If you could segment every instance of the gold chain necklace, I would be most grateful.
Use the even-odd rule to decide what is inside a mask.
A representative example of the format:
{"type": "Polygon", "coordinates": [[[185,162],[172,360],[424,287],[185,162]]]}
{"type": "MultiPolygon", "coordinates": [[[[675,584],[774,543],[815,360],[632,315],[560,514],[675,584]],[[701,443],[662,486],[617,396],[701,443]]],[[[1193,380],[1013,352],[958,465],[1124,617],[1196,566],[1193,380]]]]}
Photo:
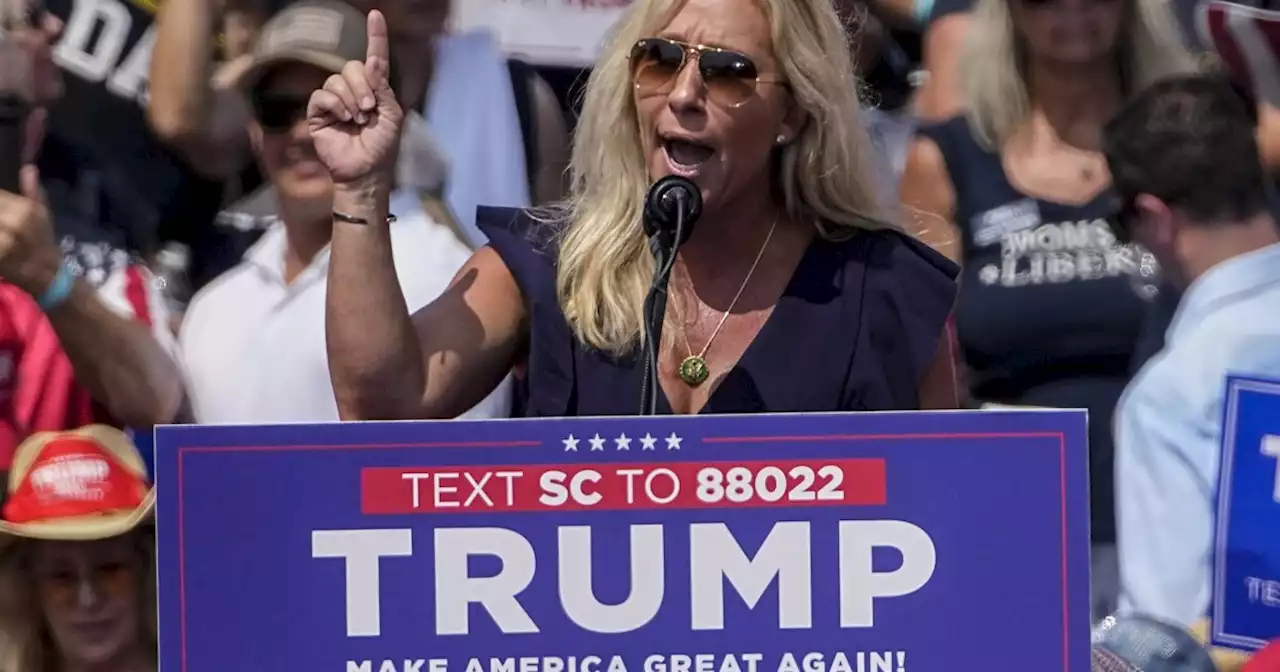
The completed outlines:
{"type": "Polygon", "coordinates": [[[696,387],[702,383],[709,377],[710,371],[705,357],[712,343],[726,323],[729,316],[744,292],[761,260],[775,230],[778,221],[776,217],[754,261],[735,296],[721,318],[715,329],[700,352],[695,355],[688,339],[687,329],[682,326],[682,333],[689,355],[681,361],[678,372],[681,379],[689,386],[696,387]]]}

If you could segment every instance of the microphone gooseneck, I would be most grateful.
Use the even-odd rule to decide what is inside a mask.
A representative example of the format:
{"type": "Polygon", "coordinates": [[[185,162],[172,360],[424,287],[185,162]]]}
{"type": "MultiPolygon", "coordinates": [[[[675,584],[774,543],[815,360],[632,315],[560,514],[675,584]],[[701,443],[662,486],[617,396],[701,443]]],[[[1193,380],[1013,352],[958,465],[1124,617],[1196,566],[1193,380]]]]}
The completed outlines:
{"type": "Polygon", "coordinates": [[[657,235],[670,236],[675,248],[686,242],[692,231],[692,224],[701,216],[702,204],[700,191],[694,183],[686,178],[678,176],[667,176],[656,181],[649,189],[645,198],[643,224],[646,235],[651,238],[657,235]],[[681,232],[682,236],[677,243],[675,237],[680,217],[684,218],[686,230],[681,232]]]}
{"type": "Polygon", "coordinates": [[[646,195],[643,216],[644,230],[649,240],[649,248],[655,259],[654,276],[643,306],[645,368],[641,386],[640,415],[657,415],[657,395],[661,389],[658,376],[658,355],[667,299],[667,290],[678,247],[688,240],[702,209],[701,191],[691,180],[677,176],[667,176],[654,183],[646,195]]]}

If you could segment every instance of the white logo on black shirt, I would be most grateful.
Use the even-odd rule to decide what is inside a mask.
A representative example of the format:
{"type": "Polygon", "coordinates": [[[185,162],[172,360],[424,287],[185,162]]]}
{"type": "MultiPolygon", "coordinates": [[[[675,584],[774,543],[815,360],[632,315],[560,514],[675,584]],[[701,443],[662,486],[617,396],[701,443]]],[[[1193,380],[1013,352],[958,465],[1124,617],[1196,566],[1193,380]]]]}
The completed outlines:
{"type": "MultiPolygon", "coordinates": [[[[991,241],[981,247],[1000,244],[1000,262],[986,264],[978,270],[978,279],[982,284],[990,286],[1017,287],[1087,281],[1128,276],[1134,279],[1135,292],[1148,299],[1158,291],[1159,269],[1154,257],[1138,245],[1119,245],[1106,219],[1100,219],[1045,223],[1038,223],[1029,229],[1024,224],[1031,219],[1025,215],[1015,216],[1019,226],[992,226],[1003,233],[996,240],[993,235],[984,238],[991,241]]],[[[979,231],[975,228],[975,244],[979,231]]]]}
{"type": "Polygon", "coordinates": [[[1034,199],[1026,199],[1011,203],[980,213],[972,218],[971,223],[973,242],[976,246],[985,247],[997,242],[1007,235],[1035,227],[1041,222],[1038,206],[1034,199]]]}
{"type": "Polygon", "coordinates": [[[155,40],[155,24],[148,25],[142,36],[130,47],[126,47],[133,24],[133,18],[127,5],[115,0],[73,0],[71,11],[54,52],[55,61],[65,70],[86,81],[104,84],[105,88],[117,96],[145,105],[147,101],[147,81],[150,59],[155,40]]]}

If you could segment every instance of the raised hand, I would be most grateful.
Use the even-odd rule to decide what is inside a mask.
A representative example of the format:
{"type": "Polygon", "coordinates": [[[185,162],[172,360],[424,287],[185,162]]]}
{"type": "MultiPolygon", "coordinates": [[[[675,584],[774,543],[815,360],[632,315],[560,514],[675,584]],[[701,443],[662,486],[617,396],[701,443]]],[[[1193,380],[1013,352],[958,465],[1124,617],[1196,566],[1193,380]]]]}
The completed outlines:
{"type": "Polygon", "coordinates": [[[56,242],[48,208],[40,183],[38,170],[32,165],[23,166],[20,176],[21,194],[0,191],[0,277],[38,298],[52,283],[62,263],[62,253],[56,242]]]}
{"type": "Polygon", "coordinates": [[[323,87],[312,94],[307,108],[308,124],[318,158],[329,170],[335,185],[352,185],[374,179],[391,179],[394,174],[395,149],[404,115],[389,84],[389,40],[385,19],[379,11],[373,9],[367,17],[367,51],[365,62],[347,61],[340,74],[329,76],[323,87]]]}

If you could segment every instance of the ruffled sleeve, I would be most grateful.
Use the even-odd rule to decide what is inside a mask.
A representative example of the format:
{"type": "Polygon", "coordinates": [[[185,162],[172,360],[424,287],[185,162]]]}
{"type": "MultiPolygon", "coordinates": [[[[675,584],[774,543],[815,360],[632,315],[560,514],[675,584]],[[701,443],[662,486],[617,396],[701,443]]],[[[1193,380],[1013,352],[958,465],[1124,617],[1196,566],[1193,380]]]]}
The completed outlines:
{"type": "Polygon", "coordinates": [[[854,369],[862,380],[854,386],[860,407],[876,409],[910,410],[919,408],[919,387],[936,356],[957,296],[959,267],[941,254],[910,236],[898,232],[882,231],[875,234],[877,238],[867,254],[865,279],[863,289],[863,317],[854,369]]]}
{"type": "Polygon", "coordinates": [[[543,227],[550,227],[533,219],[525,209],[481,206],[477,210],[476,221],[478,228],[488,237],[488,245],[498,253],[515,278],[527,300],[532,302],[549,297],[555,299],[555,253],[551,237],[543,227]]]}
{"type": "Polygon", "coordinates": [[[530,314],[530,334],[527,379],[528,404],[524,411],[526,416],[562,416],[568,408],[573,390],[572,378],[574,365],[572,333],[559,307],[556,292],[556,224],[536,220],[524,209],[480,206],[477,210],[476,225],[488,238],[488,245],[498,253],[520,287],[530,314]]]}

